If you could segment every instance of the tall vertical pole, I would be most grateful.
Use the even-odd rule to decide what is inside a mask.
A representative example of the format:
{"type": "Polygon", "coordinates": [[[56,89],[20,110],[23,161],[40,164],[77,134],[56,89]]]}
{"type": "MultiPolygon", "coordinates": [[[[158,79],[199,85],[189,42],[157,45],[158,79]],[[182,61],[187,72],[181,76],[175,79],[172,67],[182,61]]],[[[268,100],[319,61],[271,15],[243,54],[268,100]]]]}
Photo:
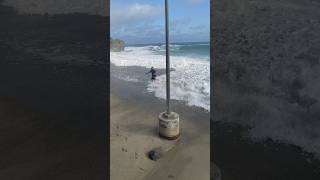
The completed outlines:
{"type": "Polygon", "coordinates": [[[171,111],[170,110],[170,55],[169,38],[169,22],[168,5],[168,0],[165,0],[165,23],[166,41],[166,96],[167,112],[166,110],[167,115],[170,115],[171,111]]]}
{"type": "Polygon", "coordinates": [[[170,0],[165,0],[165,23],[166,43],[166,91],[167,99],[166,97],[167,110],[164,112],[160,113],[159,117],[159,133],[160,137],[171,140],[177,139],[180,135],[179,126],[179,114],[175,113],[170,110],[170,57],[169,36],[169,15],[168,10],[169,12],[168,5],[168,1],[170,0]]]}

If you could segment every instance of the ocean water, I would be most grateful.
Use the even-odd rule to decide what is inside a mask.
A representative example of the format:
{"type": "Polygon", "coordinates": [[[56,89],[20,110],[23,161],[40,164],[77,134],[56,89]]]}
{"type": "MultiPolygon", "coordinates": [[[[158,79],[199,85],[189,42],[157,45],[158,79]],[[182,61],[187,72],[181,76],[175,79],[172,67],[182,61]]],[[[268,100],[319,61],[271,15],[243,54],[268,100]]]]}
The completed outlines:
{"type": "MultiPolygon", "coordinates": [[[[170,46],[170,54],[171,68],[175,69],[171,73],[171,99],[182,101],[189,106],[197,106],[209,111],[210,107],[210,42],[200,42],[194,43],[172,43],[170,46]]],[[[165,69],[165,44],[148,44],[146,45],[132,45],[126,46],[124,51],[120,52],[110,52],[110,59],[113,64],[117,66],[138,66],[148,68],[154,67],[156,69],[165,69]]],[[[154,96],[162,99],[166,99],[166,74],[158,75],[155,81],[149,81],[146,86],[146,90],[154,95],[154,96]]],[[[143,79],[140,79],[141,75],[133,75],[129,77],[121,77],[122,80],[133,82],[138,82],[143,79]]]]}

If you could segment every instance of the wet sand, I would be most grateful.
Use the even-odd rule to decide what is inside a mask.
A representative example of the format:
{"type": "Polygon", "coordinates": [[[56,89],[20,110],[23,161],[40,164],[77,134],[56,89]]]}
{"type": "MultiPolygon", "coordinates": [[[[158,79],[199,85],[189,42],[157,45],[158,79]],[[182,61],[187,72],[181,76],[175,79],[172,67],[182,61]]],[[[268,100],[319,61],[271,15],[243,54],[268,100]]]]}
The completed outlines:
{"type": "MultiPolygon", "coordinates": [[[[318,179],[319,175],[319,161],[315,160],[312,154],[305,153],[299,148],[295,146],[282,144],[271,141],[254,142],[248,135],[248,128],[230,123],[215,122],[212,126],[211,135],[211,150],[213,162],[217,164],[221,171],[222,179],[248,179],[252,180],[261,179],[297,179],[304,177],[311,179],[318,179]]],[[[154,117],[165,108],[165,100],[156,98],[152,93],[148,93],[145,89],[149,76],[139,78],[140,82],[127,82],[114,78],[124,74],[130,76],[144,73],[148,69],[140,67],[115,67],[111,65],[111,92],[118,95],[137,106],[138,105],[154,114],[152,119],[146,123],[152,123],[154,127],[158,123],[154,117]]],[[[186,106],[183,102],[172,101],[172,106],[174,110],[189,119],[197,133],[209,127],[208,121],[209,115],[198,108],[186,106]]],[[[155,133],[156,129],[152,131],[149,126],[151,132],[155,133]]],[[[213,165],[211,165],[211,170],[213,170],[213,165]]]]}
{"type": "MultiPolygon", "coordinates": [[[[187,106],[184,102],[171,100],[171,106],[173,111],[179,113],[180,117],[181,135],[179,141],[170,141],[158,138],[158,117],[159,113],[164,111],[166,105],[165,100],[157,98],[151,93],[146,90],[146,86],[150,79],[150,75],[144,75],[150,69],[136,66],[124,67],[111,64],[110,67],[110,102],[111,126],[110,124],[111,142],[111,152],[110,156],[111,160],[111,179],[119,180],[126,179],[146,179],[144,180],[153,179],[191,179],[210,179],[210,113],[201,108],[187,106]],[[161,148],[164,152],[164,157],[155,162],[148,159],[146,153],[154,148],[156,149],[161,148]],[[139,81],[124,81],[125,77],[134,77],[139,81]],[[126,173],[123,173],[125,168],[126,173]]],[[[157,69],[158,75],[166,72],[164,69],[157,69]]]]}

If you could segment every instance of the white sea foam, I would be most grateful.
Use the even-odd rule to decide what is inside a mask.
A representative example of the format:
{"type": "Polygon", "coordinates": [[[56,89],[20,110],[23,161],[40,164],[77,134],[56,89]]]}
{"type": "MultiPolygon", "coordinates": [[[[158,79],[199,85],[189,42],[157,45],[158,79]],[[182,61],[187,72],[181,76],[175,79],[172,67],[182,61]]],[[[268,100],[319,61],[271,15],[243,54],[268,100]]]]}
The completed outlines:
{"type": "Polygon", "coordinates": [[[120,76],[116,77],[118,78],[125,81],[130,82],[139,82],[138,78],[133,77],[129,76],[120,76]]]}
{"type": "MultiPolygon", "coordinates": [[[[197,59],[189,57],[181,56],[171,56],[171,68],[174,68],[175,70],[171,72],[171,97],[172,99],[184,101],[187,105],[192,106],[196,106],[201,107],[209,111],[210,107],[210,62],[206,59],[197,59]]],[[[156,68],[165,68],[165,56],[156,54],[150,48],[158,48],[155,46],[146,46],[142,47],[126,47],[124,52],[110,52],[111,62],[117,66],[140,66],[148,68],[152,66],[156,68]]],[[[166,83],[165,75],[161,75],[157,77],[156,81],[150,81],[146,87],[148,91],[153,93],[156,97],[164,99],[166,98],[166,83]]]]}
{"type": "MultiPolygon", "coordinates": [[[[242,121],[241,124],[251,126],[250,134],[252,139],[259,141],[269,138],[284,143],[293,144],[302,147],[305,151],[315,153],[320,160],[320,131],[319,133],[320,121],[310,119],[308,124],[305,124],[305,115],[301,113],[297,105],[288,106],[278,99],[266,100],[265,98],[253,97],[259,102],[261,110],[258,111],[254,118],[249,121],[242,121]]],[[[175,69],[171,74],[171,98],[183,101],[190,106],[198,106],[208,110],[210,109],[210,63],[204,59],[198,59],[190,57],[171,56],[171,67],[175,69]]],[[[111,52],[111,62],[118,66],[140,66],[148,68],[152,66],[156,68],[165,68],[165,56],[159,54],[155,54],[154,50],[158,50],[162,51],[163,47],[157,46],[146,46],[142,47],[127,47],[124,52],[111,52]]],[[[157,97],[164,99],[166,98],[165,83],[165,74],[157,77],[156,81],[148,83],[147,90],[153,93],[157,97]]],[[[312,91],[308,93],[318,97],[319,91],[313,90],[320,88],[315,86],[317,79],[312,83],[312,91]]],[[[313,113],[312,117],[319,117],[319,111],[310,109],[313,113]]],[[[225,97],[225,100],[232,100],[236,98],[241,99],[241,97],[225,97]]],[[[230,115],[231,117],[225,119],[231,119],[238,120],[238,117],[234,117],[230,115]]],[[[320,109],[320,104],[314,107],[314,109],[320,109]]],[[[234,105],[234,101],[230,101],[234,105]]],[[[130,78],[125,80],[130,81],[130,78]]]]}
{"type": "MultiPolygon", "coordinates": [[[[320,158],[320,117],[320,103],[315,104],[308,110],[300,106],[296,103],[291,103],[284,99],[261,95],[243,94],[236,94],[227,87],[220,84],[221,85],[216,86],[216,92],[221,93],[215,97],[219,98],[219,107],[226,111],[217,111],[216,116],[221,116],[218,118],[214,118],[214,120],[219,120],[236,123],[250,127],[249,133],[251,139],[255,141],[262,141],[269,138],[276,142],[294,145],[301,147],[306,152],[314,153],[319,160],[320,158]]],[[[313,90],[320,88],[316,82],[319,82],[320,78],[316,76],[314,79],[310,78],[309,82],[311,87],[307,87],[308,91],[305,91],[313,98],[319,97],[318,91],[313,90]]],[[[266,83],[263,87],[267,87],[266,83]]]]}

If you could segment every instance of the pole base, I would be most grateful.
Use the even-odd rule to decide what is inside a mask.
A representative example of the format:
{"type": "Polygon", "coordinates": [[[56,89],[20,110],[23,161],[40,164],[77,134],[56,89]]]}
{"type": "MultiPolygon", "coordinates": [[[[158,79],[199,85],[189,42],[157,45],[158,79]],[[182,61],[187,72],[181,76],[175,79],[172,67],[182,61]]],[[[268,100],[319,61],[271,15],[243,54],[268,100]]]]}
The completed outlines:
{"type": "Polygon", "coordinates": [[[166,139],[170,140],[174,140],[178,138],[180,136],[179,125],[179,116],[177,113],[173,112],[172,112],[169,114],[165,113],[167,112],[161,112],[159,116],[159,136],[166,139]]]}
{"type": "Polygon", "coordinates": [[[175,140],[179,138],[180,136],[180,134],[179,134],[176,136],[170,137],[164,136],[160,133],[159,132],[159,137],[163,139],[170,140],[175,140]]]}

